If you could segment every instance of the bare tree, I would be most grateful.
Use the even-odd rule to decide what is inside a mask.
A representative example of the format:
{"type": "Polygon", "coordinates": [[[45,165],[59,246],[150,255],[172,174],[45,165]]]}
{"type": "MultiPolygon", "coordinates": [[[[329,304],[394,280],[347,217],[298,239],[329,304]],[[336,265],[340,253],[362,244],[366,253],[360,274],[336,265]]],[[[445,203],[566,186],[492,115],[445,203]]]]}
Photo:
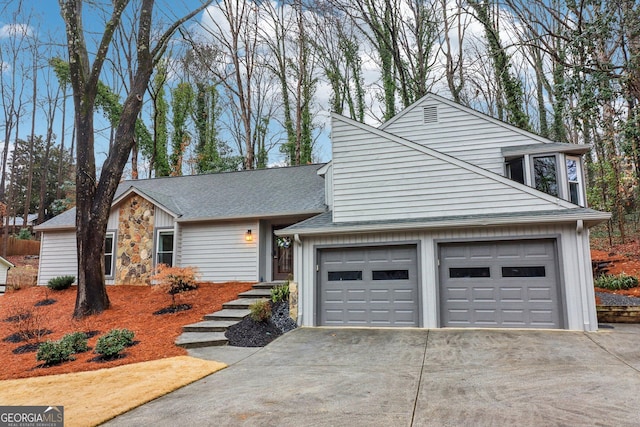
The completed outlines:
{"type": "Polygon", "coordinates": [[[109,18],[99,41],[91,64],[83,23],[83,0],[59,0],[62,15],[66,25],[70,70],[70,77],[74,101],[77,139],[76,212],[78,267],[78,287],[74,317],[79,318],[101,312],[110,306],[105,285],[104,242],[111,203],[134,143],[135,125],[154,66],[161,58],[170,39],[178,27],[204,9],[211,1],[204,2],[196,9],[171,24],[167,30],[160,34],[152,47],[152,35],[154,0],[141,0],[137,24],[137,58],[133,81],[123,105],[123,110],[115,134],[115,141],[102,167],[101,174],[97,178],[94,148],[94,108],[100,77],[109,49],[123,13],[129,4],[129,0],[114,0],[109,18]]]}
{"type": "Polygon", "coordinates": [[[260,4],[254,0],[224,0],[206,10],[209,20],[204,29],[206,36],[199,41],[190,40],[193,52],[200,57],[200,63],[206,65],[214,77],[222,86],[227,96],[230,115],[227,125],[228,129],[235,141],[238,151],[244,158],[244,169],[251,169],[266,166],[267,153],[273,145],[268,142],[269,123],[273,117],[275,100],[273,86],[266,71],[262,41],[259,35],[260,16],[259,12],[260,4]]]}
{"type": "MultiPolygon", "coordinates": [[[[31,31],[30,26],[30,18],[22,19],[22,7],[17,7],[15,12],[11,17],[13,24],[8,26],[8,37],[4,38],[0,47],[0,62],[3,68],[0,74],[0,84],[2,111],[4,115],[3,123],[4,133],[4,144],[2,152],[2,175],[0,179],[0,201],[6,201],[5,189],[6,183],[8,155],[12,137],[24,113],[24,107],[23,92],[25,88],[23,77],[26,72],[26,66],[23,62],[23,53],[27,49],[31,31]]],[[[17,140],[17,130],[15,134],[17,140]]]]}

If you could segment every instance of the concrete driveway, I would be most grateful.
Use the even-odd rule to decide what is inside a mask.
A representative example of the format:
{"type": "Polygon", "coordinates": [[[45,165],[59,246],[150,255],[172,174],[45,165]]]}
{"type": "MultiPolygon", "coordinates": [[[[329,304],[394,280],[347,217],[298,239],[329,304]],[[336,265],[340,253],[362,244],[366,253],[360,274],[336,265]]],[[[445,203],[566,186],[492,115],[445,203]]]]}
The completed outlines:
{"type": "MultiPolygon", "coordinates": [[[[640,325],[615,325],[615,329],[603,329],[595,334],[560,331],[336,329],[304,328],[293,331],[226,369],[140,407],[111,421],[108,426],[415,426],[512,425],[524,426],[557,425],[604,425],[619,426],[640,424],[640,325]]],[[[209,351],[209,357],[216,357],[216,352],[231,350],[227,354],[241,355],[243,350],[223,349],[209,351]]]]}

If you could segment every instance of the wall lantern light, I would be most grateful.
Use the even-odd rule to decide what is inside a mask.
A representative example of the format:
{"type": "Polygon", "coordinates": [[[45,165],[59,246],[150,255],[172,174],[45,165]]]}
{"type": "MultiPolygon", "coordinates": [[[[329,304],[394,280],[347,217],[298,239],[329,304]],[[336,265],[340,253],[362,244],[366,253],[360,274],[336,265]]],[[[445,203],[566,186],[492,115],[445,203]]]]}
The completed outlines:
{"type": "Polygon", "coordinates": [[[253,239],[252,230],[250,229],[249,228],[245,234],[245,241],[249,242],[253,241],[253,239]]]}

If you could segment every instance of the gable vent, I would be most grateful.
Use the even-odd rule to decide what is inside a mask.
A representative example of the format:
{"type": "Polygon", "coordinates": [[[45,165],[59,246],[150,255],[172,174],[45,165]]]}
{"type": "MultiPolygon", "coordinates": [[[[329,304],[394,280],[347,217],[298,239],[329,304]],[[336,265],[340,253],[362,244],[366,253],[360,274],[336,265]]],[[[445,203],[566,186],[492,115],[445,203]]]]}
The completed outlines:
{"type": "Polygon", "coordinates": [[[424,107],[423,108],[423,124],[433,124],[438,123],[438,111],[437,106],[426,106],[424,107]]]}

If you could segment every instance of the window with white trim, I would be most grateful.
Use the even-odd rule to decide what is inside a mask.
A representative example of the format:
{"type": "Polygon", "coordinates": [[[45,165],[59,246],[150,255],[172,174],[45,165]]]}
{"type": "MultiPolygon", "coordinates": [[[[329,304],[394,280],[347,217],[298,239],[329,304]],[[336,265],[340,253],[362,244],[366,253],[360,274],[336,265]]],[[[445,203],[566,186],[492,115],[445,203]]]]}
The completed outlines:
{"type": "Polygon", "coordinates": [[[569,201],[577,205],[584,206],[583,197],[582,172],[580,158],[567,156],[566,159],[569,201]]]}
{"type": "Polygon", "coordinates": [[[535,188],[548,194],[554,196],[559,196],[558,188],[557,167],[557,160],[555,155],[549,155],[545,156],[533,157],[533,166],[534,182],[535,188]]]}
{"type": "Polygon", "coordinates": [[[106,234],[104,246],[104,256],[105,272],[105,276],[108,277],[113,276],[113,269],[115,240],[115,232],[107,232],[106,234]]]}
{"type": "Polygon", "coordinates": [[[173,266],[173,252],[174,234],[173,229],[169,231],[159,231],[157,241],[156,264],[165,264],[169,266],[173,266]]]}

